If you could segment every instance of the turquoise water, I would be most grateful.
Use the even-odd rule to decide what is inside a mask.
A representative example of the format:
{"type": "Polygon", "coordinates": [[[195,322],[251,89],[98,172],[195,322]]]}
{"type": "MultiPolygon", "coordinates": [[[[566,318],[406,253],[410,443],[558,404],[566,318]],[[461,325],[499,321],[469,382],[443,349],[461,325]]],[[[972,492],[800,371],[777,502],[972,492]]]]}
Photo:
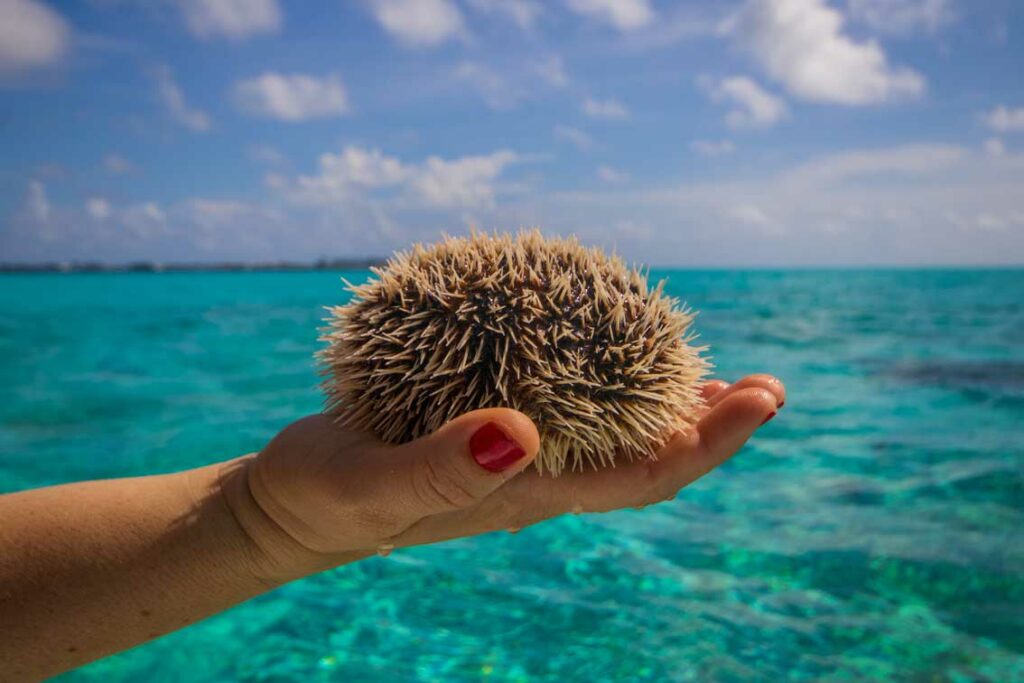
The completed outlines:
{"type": "MultiPolygon", "coordinates": [[[[888,272],[669,272],[669,290],[702,311],[697,323],[723,377],[768,370],[785,379],[790,393],[785,410],[734,460],[669,503],[638,511],[563,518],[511,535],[503,533],[391,554],[300,581],[176,634],[64,676],[63,681],[663,681],[830,680],[1024,681],[1024,271],[888,272]]],[[[312,359],[322,306],[343,299],[338,272],[233,274],[20,275],[0,277],[0,492],[86,478],[132,475],[191,467],[256,449],[278,429],[320,405],[312,359]]]]}

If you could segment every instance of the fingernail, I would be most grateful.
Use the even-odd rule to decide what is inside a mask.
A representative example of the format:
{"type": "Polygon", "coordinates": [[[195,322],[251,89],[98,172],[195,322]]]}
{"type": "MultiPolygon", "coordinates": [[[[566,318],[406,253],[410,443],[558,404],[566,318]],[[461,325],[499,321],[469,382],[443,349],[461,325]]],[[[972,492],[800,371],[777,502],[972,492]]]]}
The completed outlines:
{"type": "Polygon", "coordinates": [[[514,441],[509,438],[499,427],[492,423],[487,423],[476,431],[470,439],[470,449],[473,458],[480,466],[492,472],[501,472],[510,467],[526,455],[525,451],[514,441]]]}
{"type": "Polygon", "coordinates": [[[772,411],[772,412],[768,414],[761,424],[762,426],[771,420],[777,413],[776,411],[772,411]]]}

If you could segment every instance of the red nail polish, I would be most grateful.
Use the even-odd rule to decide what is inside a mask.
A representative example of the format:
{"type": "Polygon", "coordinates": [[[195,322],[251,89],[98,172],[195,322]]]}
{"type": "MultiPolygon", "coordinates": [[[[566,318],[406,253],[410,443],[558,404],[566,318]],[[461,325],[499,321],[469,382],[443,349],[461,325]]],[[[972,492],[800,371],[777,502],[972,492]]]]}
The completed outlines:
{"type": "Polygon", "coordinates": [[[781,409],[785,404],[785,400],[783,400],[778,404],[778,408],[781,409]]]}
{"type": "Polygon", "coordinates": [[[525,451],[515,442],[508,437],[498,426],[492,423],[487,423],[476,431],[472,436],[469,443],[472,456],[480,466],[492,472],[500,472],[510,467],[526,455],[525,451]]]}
{"type": "Polygon", "coordinates": [[[777,413],[776,411],[772,411],[772,412],[768,414],[761,424],[762,426],[771,420],[777,413]]]}

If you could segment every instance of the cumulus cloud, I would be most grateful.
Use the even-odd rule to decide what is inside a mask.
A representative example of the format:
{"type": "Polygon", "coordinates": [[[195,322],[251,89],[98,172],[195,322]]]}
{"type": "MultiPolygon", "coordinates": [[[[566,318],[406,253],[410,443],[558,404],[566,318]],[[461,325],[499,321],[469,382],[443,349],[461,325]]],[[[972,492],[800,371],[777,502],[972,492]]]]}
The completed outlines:
{"type": "Polygon", "coordinates": [[[70,26],[64,18],[45,4],[36,0],[3,0],[0,4],[0,73],[13,72],[52,65],[60,61],[68,51],[71,35],[70,26]]]}
{"type": "Polygon", "coordinates": [[[935,32],[952,22],[956,17],[951,0],[847,0],[847,6],[851,19],[861,22],[880,32],[904,34],[921,29],[931,32],[935,32]]]}
{"type": "Polygon", "coordinates": [[[233,89],[233,99],[241,109],[253,115],[290,122],[300,122],[314,119],[341,116],[351,111],[345,86],[337,74],[320,77],[302,74],[282,74],[274,72],[266,72],[259,76],[236,83],[233,89]]]}
{"type": "Polygon", "coordinates": [[[197,37],[205,39],[221,36],[236,40],[259,34],[276,32],[282,24],[282,13],[277,0],[178,0],[178,5],[189,31],[197,37]]]}
{"type": "Polygon", "coordinates": [[[854,106],[920,96],[926,90],[923,76],[908,68],[891,66],[882,48],[874,39],[858,43],[843,32],[844,17],[841,12],[831,7],[823,0],[748,0],[739,11],[722,24],[722,32],[733,37],[742,47],[753,55],[769,76],[783,85],[792,95],[809,101],[854,106]]]}
{"type": "Polygon", "coordinates": [[[736,176],[667,184],[657,189],[640,186],[608,186],[596,191],[556,193],[535,210],[548,225],[628,246],[627,255],[662,264],[866,264],[1019,263],[1024,256],[1024,241],[1013,217],[1024,217],[1024,198],[1019,191],[1024,178],[1024,156],[1010,152],[1001,157],[989,157],[979,150],[933,141],[889,147],[854,149],[813,158],[751,177],[749,168],[739,170],[736,176]],[[651,238],[643,243],[616,234],[615,227],[626,219],[650,227],[651,238]]]}
{"type": "Polygon", "coordinates": [[[542,13],[543,9],[541,4],[532,0],[469,0],[468,5],[476,11],[503,17],[509,19],[521,29],[530,31],[539,17],[542,13]]]}
{"type": "Polygon", "coordinates": [[[374,150],[351,147],[323,156],[316,170],[305,176],[280,176],[276,195],[255,203],[228,198],[197,198],[165,205],[147,202],[125,205],[110,204],[106,220],[91,219],[84,200],[65,205],[50,202],[42,183],[28,184],[23,202],[0,236],[0,254],[18,260],[56,260],[78,258],[117,260],[159,257],[166,261],[206,258],[270,260],[277,258],[315,259],[319,256],[381,254],[414,241],[434,239],[440,230],[473,220],[486,227],[511,228],[539,223],[561,233],[576,232],[585,242],[619,247],[624,256],[656,264],[697,265],[1019,263],[1024,257],[1024,196],[1024,157],[1011,151],[994,158],[980,149],[928,142],[891,147],[852,149],[782,166],[752,177],[747,167],[736,176],[650,186],[608,184],[593,191],[516,191],[506,169],[524,159],[509,151],[451,159],[404,161],[374,150]]]}
{"type": "Polygon", "coordinates": [[[324,206],[339,205],[363,199],[375,190],[379,192],[375,196],[386,196],[430,208],[473,207],[489,207],[494,205],[496,196],[495,181],[505,168],[521,159],[518,154],[508,150],[499,150],[487,155],[467,156],[451,159],[432,156],[420,164],[408,164],[379,152],[349,145],[339,154],[327,153],[320,156],[318,174],[310,176],[300,176],[292,180],[280,179],[279,186],[291,200],[299,204],[324,206]]]}
{"type": "Polygon", "coordinates": [[[655,17],[655,13],[648,0],[567,0],[568,8],[578,14],[583,15],[608,24],[621,31],[630,31],[639,29],[651,24],[655,17]]]}
{"type": "Polygon", "coordinates": [[[747,128],[766,128],[774,125],[787,116],[787,107],[782,99],[766,91],[749,77],[734,76],[716,82],[705,79],[700,82],[714,101],[727,104],[732,107],[726,115],[726,121],[729,126],[736,129],[747,128]]]}
{"type": "Polygon", "coordinates": [[[1001,133],[1016,132],[1024,131],[1024,107],[1013,108],[1003,105],[999,105],[990,112],[982,116],[983,121],[987,126],[993,130],[1001,133]]]}
{"type": "Polygon", "coordinates": [[[374,16],[378,22],[386,31],[403,44],[410,47],[432,47],[465,35],[465,24],[461,13],[457,6],[449,0],[371,0],[370,6],[374,16]]]}
{"type": "Polygon", "coordinates": [[[733,153],[736,149],[735,145],[731,140],[725,139],[720,140],[695,140],[690,143],[691,149],[704,156],[713,157],[721,156],[733,153]]]}
{"type": "Polygon", "coordinates": [[[592,147],[594,143],[592,137],[587,133],[577,128],[563,125],[557,125],[553,131],[556,138],[563,140],[572,144],[582,151],[586,151],[592,147]]]}
{"type": "Polygon", "coordinates": [[[411,179],[411,187],[430,207],[489,207],[494,205],[496,192],[493,183],[503,169],[519,159],[518,155],[508,150],[501,150],[488,155],[463,157],[451,160],[434,157],[428,158],[422,168],[414,170],[411,179]]]}
{"type": "Polygon", "coordinates": [[[173,121],[191,130],[198,132],[205,132],[211,129],[212,121],[208,114],[200,109],[190,106],[187,101],[170,68],[166,66],[161,66],[153,70],[153,75],[156,82],[158,98],[173,121]]]}
{"type": "Polygon", "coordinates": [[[612,120],[624,120],[629,118],[629,110],[620,101],[613,99],[600,100],[595,98],[587,97],[582,104],[582,111],[589,117],[594,118],[612,120]]]}

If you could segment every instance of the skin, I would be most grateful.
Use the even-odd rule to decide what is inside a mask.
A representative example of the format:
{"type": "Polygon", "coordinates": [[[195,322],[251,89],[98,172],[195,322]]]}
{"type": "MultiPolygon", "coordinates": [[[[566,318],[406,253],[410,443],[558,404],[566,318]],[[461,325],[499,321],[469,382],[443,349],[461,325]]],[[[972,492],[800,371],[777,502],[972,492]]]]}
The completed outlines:
{"type": "Polygon", "coordinates": [[[769,375],[751,375],[731,385],[716,379],[703,386],[707,405],[696,425],[673,436],[653,461],[638,461],[607,469],[541,477],[531,465],[540,445],[538,431],[526,415],[509,409],[485,409],[459,416],[428,437],[394,447],[369,435],[341,430],[323,415],[311,415],[287,427],[259,453],[205,467],[166,475],[78,483],[0,495],[0,681],[39,680],[176,630],[292,580],[367,557],[381,550],[429,543],[505,529],[518,529],[569,512],[600,512],[663,502],[731,457],[786,400],[783,384],[769,375]],[[525,456],[500,474],[483,469],[470,455],[469,437],[490,421],[524,449],[525,456]]]}

